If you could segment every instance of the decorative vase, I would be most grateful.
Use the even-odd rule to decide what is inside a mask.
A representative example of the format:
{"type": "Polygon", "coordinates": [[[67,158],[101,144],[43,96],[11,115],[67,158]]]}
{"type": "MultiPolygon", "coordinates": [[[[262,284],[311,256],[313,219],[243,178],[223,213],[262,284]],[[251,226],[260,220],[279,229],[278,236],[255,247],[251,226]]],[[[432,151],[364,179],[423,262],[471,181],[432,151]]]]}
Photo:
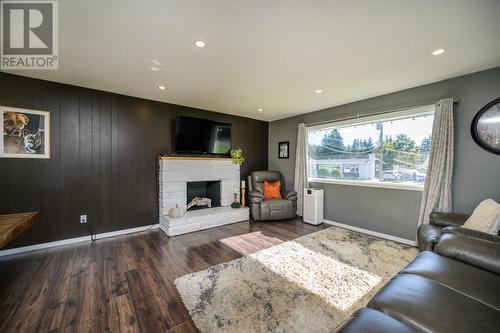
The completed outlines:
{"type": "Polygon", "coordinates": [[[233,193],[234,199],[233,198],[233,203],[231,205],[232,208],[240,208],[241,206],[241,205],[237,200],[237,193],[233,193]]]}
{"type": "Polygon", "coordinates": [[[185,215],[185,209],[176,205],[176,207],[170,209],[169,212],[169,217],[176,218],[181,217],[185,215]]]}

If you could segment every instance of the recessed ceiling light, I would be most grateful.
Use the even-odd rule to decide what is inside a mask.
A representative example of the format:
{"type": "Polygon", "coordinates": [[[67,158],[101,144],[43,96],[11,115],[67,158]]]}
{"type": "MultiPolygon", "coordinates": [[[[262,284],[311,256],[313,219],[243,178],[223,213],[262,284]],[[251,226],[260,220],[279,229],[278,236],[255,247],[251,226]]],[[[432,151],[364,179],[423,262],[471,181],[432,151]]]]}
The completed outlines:
{"type": "Polygon", "coordinates": [[[160,68],[158,67],[151,67],[149,68],[153,71],[160,71],[160,68]]]}
{"type": "Polygon", "coordinates": [[[166,88],[164,85],[160,85],[159,84],[158,89],[163,90],[167,89],[166,88]]]}
{"type": "Polygon", "coordinates": [[[206,47],[206,43],[204,41],[198,40],[194,42],[195,46],[200,47],[198,48],[202,48],[206,47]]]}
{"type": "Polygon", "coordinates": [[[264,110],[261,108],[259,108],[258,111],[261,112],[264,110]]]}
{"type": "Polygon", "coordinates": [[[444,48],[439,48],[441,49],[437,49],[432,52],[433,55],[440,55],[446,52],[446,49],[444,48]]]}
{"type": "Polygon", "coordinates": [[[323,91],[320,89],[318,89],[314,91],[316,94],[321,94],[323,91]]]}
{"type": "Polygon", "coordinates": [[[161,64],[158,60],[154,59],[151,59],[152,62],[156,65],[160,66],[161,64]]]}

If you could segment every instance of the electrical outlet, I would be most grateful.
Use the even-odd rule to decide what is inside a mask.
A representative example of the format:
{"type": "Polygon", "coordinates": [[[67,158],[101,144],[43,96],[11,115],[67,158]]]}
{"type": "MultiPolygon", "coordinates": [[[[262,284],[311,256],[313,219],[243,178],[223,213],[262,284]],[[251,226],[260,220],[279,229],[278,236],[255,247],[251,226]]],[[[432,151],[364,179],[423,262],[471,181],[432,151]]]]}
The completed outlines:
{"type": "Polygon", "coordinates": [[[80,223],[82,224],[87,223],[87,215],[80,215],[80,223]]]}

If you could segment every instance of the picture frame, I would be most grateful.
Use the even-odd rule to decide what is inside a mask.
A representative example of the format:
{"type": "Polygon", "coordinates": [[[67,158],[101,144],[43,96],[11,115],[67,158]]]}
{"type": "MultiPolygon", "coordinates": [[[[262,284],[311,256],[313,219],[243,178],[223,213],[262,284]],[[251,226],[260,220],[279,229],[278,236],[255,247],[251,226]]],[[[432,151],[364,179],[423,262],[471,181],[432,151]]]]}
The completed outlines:
{"type": "Polygon", "coordinates": [[[281,159],[288,159],[289,157],[289,141],[285,141],[287,142],[279,142],[278,147],[278,158],[281,159]]]}
{"type": "Polygon", "coordinates": [[[471,124],[471,135],[476,144],[485,150],[495,154],[500,155],[500,98],[497,98],[486,105],[482,108],[480,110],[474,117],[471,124]]]}
{"type": "Polygon", "coordinates": [[[50,159],[50,112],[48,111],[25,109],[6,106],[0,106],[0,114],[3,120],[2,133],[2,138],[0,141],[0,158],[17,158],[40,159],[50,159]]]}

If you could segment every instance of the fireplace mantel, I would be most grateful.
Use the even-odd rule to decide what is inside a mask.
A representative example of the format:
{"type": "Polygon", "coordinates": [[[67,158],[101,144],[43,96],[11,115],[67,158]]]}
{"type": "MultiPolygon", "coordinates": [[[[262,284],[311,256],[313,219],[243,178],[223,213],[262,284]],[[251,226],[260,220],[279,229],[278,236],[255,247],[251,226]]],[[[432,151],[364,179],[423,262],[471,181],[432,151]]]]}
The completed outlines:
{"type": "Polygon", "coordinates": [[[219,157],[201,156],[197,157],[189,156],[159,156],[158,159],[161,160],[208,160],[227,161],[232,161],[232,158],[228,157],[219,157]]]}

